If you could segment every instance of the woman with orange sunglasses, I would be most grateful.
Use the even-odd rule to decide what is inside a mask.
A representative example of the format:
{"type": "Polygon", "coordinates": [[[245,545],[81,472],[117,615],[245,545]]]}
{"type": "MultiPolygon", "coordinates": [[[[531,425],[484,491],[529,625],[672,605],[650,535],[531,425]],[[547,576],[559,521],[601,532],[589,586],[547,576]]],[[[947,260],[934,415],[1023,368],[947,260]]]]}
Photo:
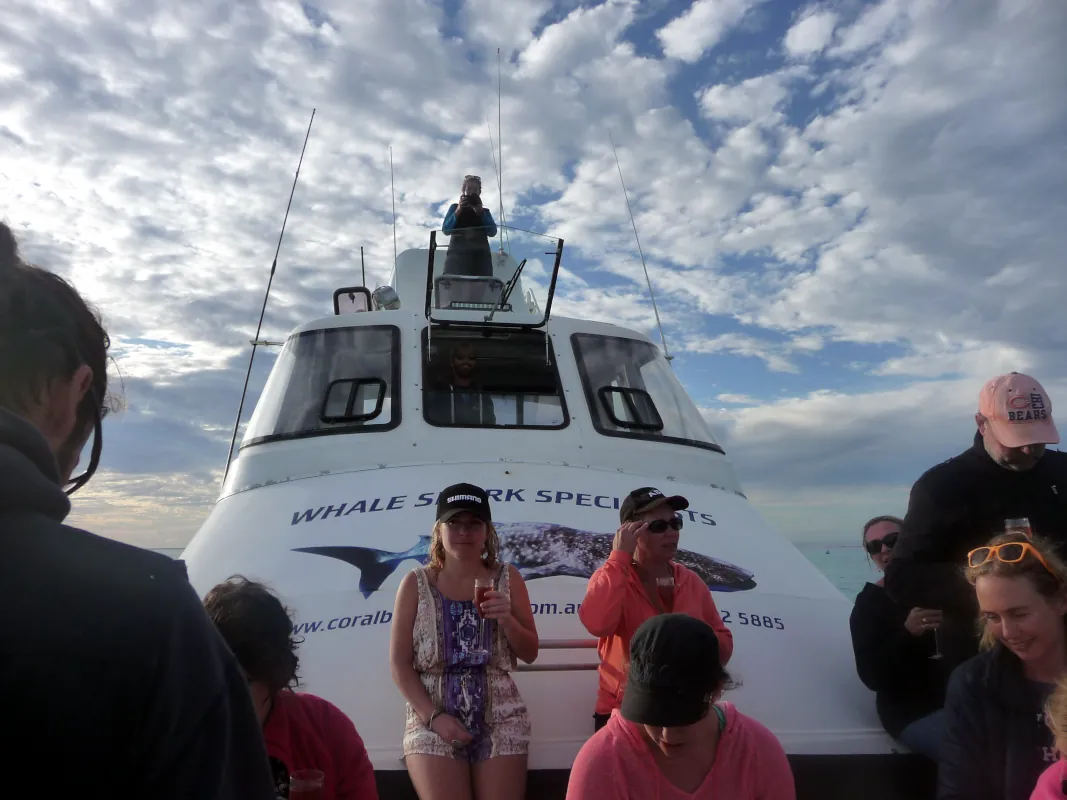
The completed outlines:
{"type": "Polygon", "coordinates": [[[946,700],[943,738],[940,754],[938,800],[1028,800],[1042,771],[1058,757],[1052,735],[1044,721],[1044,706],[1056,683],[1067,670],[1067,567],[1047,544],[1018,533],[1000,535],[969,553],[965,573],[977,594],[982,652],[959,667],[950,680],[946,700]]]}

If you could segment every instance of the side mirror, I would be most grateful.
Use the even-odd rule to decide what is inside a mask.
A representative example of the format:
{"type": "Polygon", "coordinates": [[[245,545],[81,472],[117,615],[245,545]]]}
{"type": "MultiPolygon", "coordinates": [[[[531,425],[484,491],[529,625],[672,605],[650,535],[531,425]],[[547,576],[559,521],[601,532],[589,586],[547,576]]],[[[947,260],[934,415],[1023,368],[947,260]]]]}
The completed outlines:
{"type": "Polygon", "coordinates": [[[365,287],[360,286],[356,287],[343,287],[334,291],[333,298],[334,314],[365,312],[371,310],[371,294],[365,287]]]}
{"type": "Polygon", "coordinates": [[[645,390],[621,387],[604,386],[598,390],[598,395],[611,422],[618,427],[656,432],[662,430],[664,425],[661,417],[650,394],[645,390]]]}
{"type": "Polygon", "coordinates": [[[381,413],[384,403],[387,388],[384,380],[377,378],[361,378],[359,379],[340,379],[332,381],[327,388],[320,416],[322,421],[328,423],[340,423],[363,422],[373,419],[381,413]]]}

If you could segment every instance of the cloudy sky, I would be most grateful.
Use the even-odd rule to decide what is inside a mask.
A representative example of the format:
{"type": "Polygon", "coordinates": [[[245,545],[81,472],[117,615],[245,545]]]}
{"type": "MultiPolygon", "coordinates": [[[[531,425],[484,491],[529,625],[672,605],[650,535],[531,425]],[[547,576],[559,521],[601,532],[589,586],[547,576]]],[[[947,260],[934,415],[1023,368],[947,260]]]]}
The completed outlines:
{"type": "MultiPolygon", "coordinates": [[[[75,522],[140,545],[181,546],[204,518],[215,496],[278,227],[311,108],[318,108],[263,333],[271,339],[327,311],[331,289],[357,277],[359,246],[366,247],[370,283],[385,281],[392,262],[388,148],[394,149],[399,247],[422,246],[465,172],[478,172],[496,190],[486,117],[496,138],[496,48],[503,60],[504,205],[513,224],[566,238],[566,270],[555,312],[623,322],[653,335],[654,325],[608,139],[615,136],[677,372],[725,445],[750,495],[778,526],[798,540],[854,540],[859,523],[872,514],[904,511],[909,485],[925,468],[969,446],[978,387],[990,375],[1014,369],[1031,371],[1067,404],[1067,268],[1067,4],[1059,0],[833,0],[808,4],[791,0],[506,0],[185,0],[7,0],[0,35],[0,214],[20,233],[27,257],[70,277],[106,316],[128,408],[107,422],[103,472],[77,500],[75,522]]],[[[263,382],[269,356],[253,374],[254,392],[263,382]]]]}

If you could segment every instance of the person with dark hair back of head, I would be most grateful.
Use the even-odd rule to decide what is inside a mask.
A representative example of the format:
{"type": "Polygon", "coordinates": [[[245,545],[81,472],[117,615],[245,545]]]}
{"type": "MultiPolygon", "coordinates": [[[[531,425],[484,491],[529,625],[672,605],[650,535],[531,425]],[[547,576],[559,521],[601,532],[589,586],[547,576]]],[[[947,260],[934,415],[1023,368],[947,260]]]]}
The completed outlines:
{"type": "Polygon", "coordinates": [[[63,525],[71,506],[68,496],[86,483],[97,468],[102,450],[102,421],[107,405],[107,336],[99,317],[68,282],[22,260],[10,228],[0,223],[0,642],[0,702],[4,710],[4,756],[19,768],[8,770],[4,787],[9,794],[76,798],[106,770],[109,796],[136,798],[245,798],[263,800],[273,797],[266,755],[243,677],[189,584],[181,562],[63,525]],[[89,438],[94,439],[86,472],[71,478],[89,438]]]}
{"type": "MultiPolygon", "coordinates": [[[[913,750],[936,762],[941,736],[944,697],[948,674],[943,667],[943,659],[935,658],[937,651],[936,631],[942,617],[939,610],[903,607],[894,602],[885,591],[883,581],[867,582],[857,597],[850,618],[850,628],[858,676],[875,693],[878,716],[887,732],[913,750]]],[[[868,556],[883,573],[890,562],[903,522],[900,518],[887,515],[872,518],[863,527],[862,542],[868,556]]]]}
{"type": "Polygon", "coordinates": [[[290,774],[303,770],[317,770],[323,773],[322,800],[377,800],[375,777],[364,744],[352,722],[338,707],[315,695],[295,692],[299,663],[290,614],[277,597],[262,584],[250,581],[242,576],[234,576],[212,589],[204,599],[205,608],[236,657],[246,676],[269,755],[278,797],[289,798],[290,774]]]}
{"type": "Polygon", "coordinates": [[[750,800],[795,800],[795,788],[790,766],[781,744],[764,725],[738,711],[732,704],[718,702],[723,691],[731,682],[720,657],[721,642],[712,628],[703,621],[684,614],[662,614],[645,620],[631,638],[628,679],[621,707],[613,712],[608,723],[583,745],[572,766],[566,800],[647,800],[651,798],[670,798],[750,800]]]}

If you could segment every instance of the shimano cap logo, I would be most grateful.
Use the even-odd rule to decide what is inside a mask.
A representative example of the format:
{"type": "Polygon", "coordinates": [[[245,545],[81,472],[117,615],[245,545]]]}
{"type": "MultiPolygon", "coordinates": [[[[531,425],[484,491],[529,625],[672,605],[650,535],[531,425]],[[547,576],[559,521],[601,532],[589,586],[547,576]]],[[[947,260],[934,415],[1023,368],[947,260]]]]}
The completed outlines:
{"type": "Polygon", "coordinates": [[[473,495],[457,495],[447,498],[446,503],[454,503],[458,501],[470,501],[478,503],[482,503],[482,499],[480,497],[473,495]]]}

